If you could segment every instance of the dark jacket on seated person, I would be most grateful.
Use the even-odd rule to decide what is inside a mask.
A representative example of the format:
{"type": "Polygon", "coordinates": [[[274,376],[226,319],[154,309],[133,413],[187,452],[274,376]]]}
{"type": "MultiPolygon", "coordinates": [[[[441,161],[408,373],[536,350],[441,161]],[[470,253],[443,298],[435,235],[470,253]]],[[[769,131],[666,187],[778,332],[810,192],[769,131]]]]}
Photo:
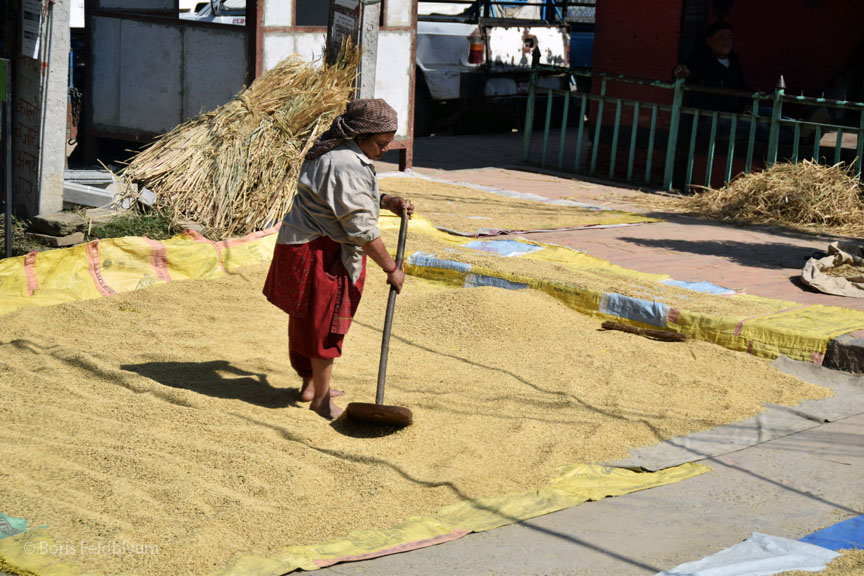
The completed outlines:
{"type": "MultiPolygon", "coordinates": [[[[729,63],[728,67],[721,63],[707,48],[701,47],[687,65],[690,73],[686,80],[687,86],[725,89],[741,91],[752,91],[746,79],[736,53],[732,51],[728,57],[729,63]]],[[[685,93],[684,104],[687,106],[723,112],[741,113],[750,102],[748,99],[730,95],[712,94],[691,91],[685,93]]]]}

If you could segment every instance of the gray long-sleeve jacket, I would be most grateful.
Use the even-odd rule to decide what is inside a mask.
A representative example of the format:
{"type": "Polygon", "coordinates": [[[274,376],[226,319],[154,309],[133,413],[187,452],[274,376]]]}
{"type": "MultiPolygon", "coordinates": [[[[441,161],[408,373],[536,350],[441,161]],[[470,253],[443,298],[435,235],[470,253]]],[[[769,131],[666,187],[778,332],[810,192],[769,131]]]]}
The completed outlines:
{"type": "Polygon", "coordinates": [[[373,163],[352,139],[317,158],[304,162],[301,168],[297,191],[291,207],[282,222],[277,241],[281,244],[304,244],[324,235],[341,244],[341,259],[353,282],[358,280],[362,270],[362,246],[381,236],[377,224],[379,213],[379,190],[373,163]]]}

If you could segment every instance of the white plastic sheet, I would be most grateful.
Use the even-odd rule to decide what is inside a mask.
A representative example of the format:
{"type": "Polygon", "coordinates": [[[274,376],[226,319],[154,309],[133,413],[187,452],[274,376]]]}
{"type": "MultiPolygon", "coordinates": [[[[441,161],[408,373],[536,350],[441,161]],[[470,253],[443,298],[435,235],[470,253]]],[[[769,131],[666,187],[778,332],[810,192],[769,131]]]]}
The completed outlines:
{"type": "Polygon", "coordinates": [[[671,570],[660,572],[656,576],[769,576],[791,570],[818,572],[824,569],[826,564],[840,554],[822,547],[784,538],[753,532],[749,538],[743,542],[700,560],[679,565],[671,570]]]}

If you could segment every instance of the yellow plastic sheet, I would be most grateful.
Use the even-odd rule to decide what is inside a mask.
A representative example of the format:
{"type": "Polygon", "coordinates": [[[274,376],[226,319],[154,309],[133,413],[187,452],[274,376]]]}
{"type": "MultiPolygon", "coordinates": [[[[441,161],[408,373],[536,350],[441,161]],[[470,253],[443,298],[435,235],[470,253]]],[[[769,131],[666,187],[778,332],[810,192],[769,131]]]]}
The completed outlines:
{"type": "Polygon", "coordinates": [[[676,482],[702,474],[710,470],[706,465],[690,463],[652,473],[640,473],[624,469],[590,465],[573,466],[548,486],[518,495],[460,502],[440,509],[434,517],[414,518],[388,530],[354,532],[344,539],[323,544],[287,548],[284,554],[278,558],[242,557],[221,572],[220,576],[280,575],[297,569],[312,570],[341,562],[366,559],[409,550],[456,539],[472,532],[479,532],[514,523],[574,506],[587,501],[625,494],[676,482]]]}
{"type": "Polygon", "coordinates": [[[142,289],[172,281],[213,278],[237,271],[248,265],[267,262],[271,259],[276,239],[276,227],[240,238],[217,242],[210,241],[195,233],[181,234],[165,241],[156,241],[145,238],[128,237],[99,240],[69,248],[30,254],[0,261],[0,315],[24,308],[52,305],[67,302],[92,299],[142,289]]]}

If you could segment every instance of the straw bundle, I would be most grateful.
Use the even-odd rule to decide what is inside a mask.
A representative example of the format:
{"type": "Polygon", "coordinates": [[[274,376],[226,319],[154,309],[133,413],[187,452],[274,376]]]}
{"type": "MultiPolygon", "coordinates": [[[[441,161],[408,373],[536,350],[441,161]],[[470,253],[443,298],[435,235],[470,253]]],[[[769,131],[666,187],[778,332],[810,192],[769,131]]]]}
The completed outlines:
{"type": "Polygon", "coordinates": [[[180,124],[133,158],[122,174],[125,179],[139,183],[156,194],[156,208],[171,214],[175,220],[189,219],[204,225],[210,238],[242,235],[271,226],[280,220],[291,204],[304,155],[320,134],[328,128],[333,117],[341,113],[352,94],[359,56],[356,48],[343,49],[335,65],[305,63],[295,54],[261,76],[227,104],[180,124]]]}
{"type": "Polygon", "coordinates": [[[864,203],[860,181],[851,168],[842,164],[826,166],[806,160],[798,164],[778,163],[766,170],[739,177],[723,189],[710,189],[682,202],[689,211],[723,221],[762,225],[779,225],[807,232],[864,235],[864,203]]]}

